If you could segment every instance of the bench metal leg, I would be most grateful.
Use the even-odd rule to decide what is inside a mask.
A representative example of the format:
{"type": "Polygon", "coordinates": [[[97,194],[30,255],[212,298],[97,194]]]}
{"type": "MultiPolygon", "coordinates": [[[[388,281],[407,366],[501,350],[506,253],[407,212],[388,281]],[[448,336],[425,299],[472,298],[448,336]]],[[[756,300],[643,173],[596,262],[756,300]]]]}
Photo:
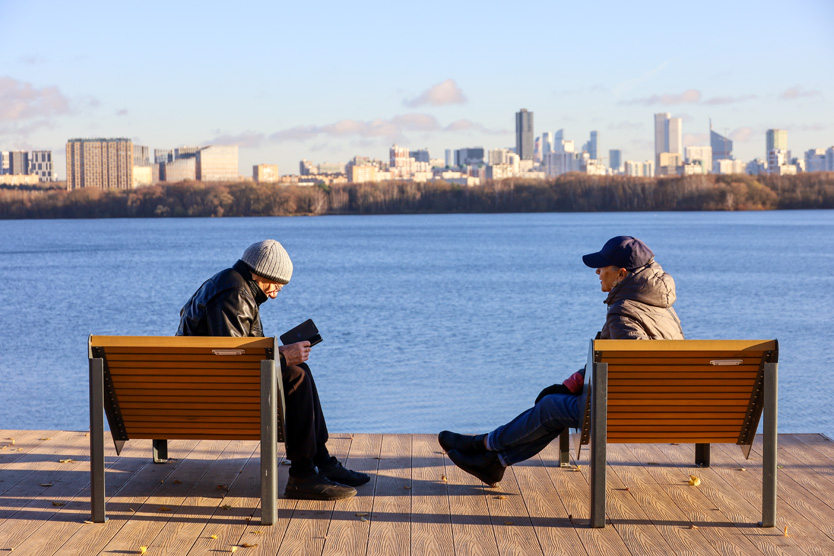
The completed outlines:
{"type": "Polygon", "coordinates": [[[154,464],[162,464],[167,462],[168,458],[167,439],[152,439],[153,459],[154,464]]]}
{"type": "Polygon", "coordinates": [[[607,385],[608,367],[607,363],[594,363],[591,394],[592,398],[591,433],[591,446],[590,455],[591,461],[590,478],[591,504],[590,527],[595,528],[601,528],[605,527],[606,487],[606,473],[607,411],[607,385]]]}
{"type": "Polygon", "coordinates": [[[90,451],[91,457],[90,461],[91,477],[91,520],[96,523],[102,523],[106,521],[105,485],[104,426],[103,408],[104,404],[104,363],[102,358],[89,358],[89,374],[90,432],[90,451]]]}
{"type": "Polygon", "coordinates": [[[701,467],[710,467],[710,443],[696,443],[695,448],[695,462],[696,466],[701,467]]]}
{"type": "Polygon", "coordinates": [[[277,411],[278,407],[276,397],[278,393],[276,366],[274,360],[261,360],[261,396],[260,400],[261,412],[261,432],[260,455],[261,483],[261,525],[273,525],[277,520],[277,411]]]}
{"type": "Polygon", "coordinates": [[[778,376],[777,363],[764,363],[764,412],[763,435],[763,466],[762,527],[774,527],[776,518],[777,490],[777,434],[778,376]]]}
{"type": "Polygon", "coordinates": [[[570,446],[570,432],[569,428],[565,428],[560,435],[560,467],[570,467],[570,458],[569,454],[570,446]]]}

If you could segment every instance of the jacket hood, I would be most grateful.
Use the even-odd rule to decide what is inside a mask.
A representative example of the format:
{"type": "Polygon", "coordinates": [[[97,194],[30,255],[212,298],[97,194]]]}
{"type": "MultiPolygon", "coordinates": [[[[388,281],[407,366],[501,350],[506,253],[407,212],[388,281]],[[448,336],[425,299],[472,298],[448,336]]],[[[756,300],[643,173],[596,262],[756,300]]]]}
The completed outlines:
{"type": "Polygon", "coordinates": [[[609,306],[619,301],[626,300],[634,300],[654,307],[665,308],[671,307],[676,299],[675,282],[671,275],[665,272],[659,263],[652,261],[630,273],[623,281],[612,289],[605,301],[609,306]]]}

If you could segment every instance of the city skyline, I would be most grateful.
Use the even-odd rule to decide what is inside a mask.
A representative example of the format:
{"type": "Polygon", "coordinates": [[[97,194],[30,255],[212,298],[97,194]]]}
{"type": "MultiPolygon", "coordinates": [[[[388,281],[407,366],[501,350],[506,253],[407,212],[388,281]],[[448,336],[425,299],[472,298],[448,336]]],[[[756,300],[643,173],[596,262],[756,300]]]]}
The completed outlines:
{"type": "Polygon", "coordinates": [[[565,137],[581,145],[597,130],[601,156],[616,148],[625,160],[654,160],[654,113],[668,113],[682,121],[684,146],[710,145],[710,128],[732,140],[736,159],[765,158],[765,134],[768,129],[786,129],[793,156],[834,145],[834,76],[822,68],[834,52],[834,40],[826,27],[834,20],[834,4],[821,0],[803,0],[788,7],[777,2],[700,3],[698,13],[684,6],[657,3],[541,6],[528,1],[513,5],[522,24],[510,24],[499,4],[453,5],[427,1],[401,17],[374,1],[361,10],[335,3],[285,7],[260,2],[242,8],[217,2],[188,5],[147,2],[140,14],[132,6],[90,1],[83,10],[60,2],[30,3],[13,0],[0,3],[2,67],[0,71],[0,146],[4,150],[52,150],[58,178],[65,178],[64,147],[72,137],[128,137],[136,144],[168,149],[186,145],[240,145],[240,174],[247,175],[256,164],[277,164],[282,174],[297,174],[300,159],[345,163],[356,154],[383,159],[393,143],[415,150],[427,148],[433,158],[442,158],[446,149],[515,147],[515,114],[523,107],[535,114],[534,136],[565,129],[565,137]]]}

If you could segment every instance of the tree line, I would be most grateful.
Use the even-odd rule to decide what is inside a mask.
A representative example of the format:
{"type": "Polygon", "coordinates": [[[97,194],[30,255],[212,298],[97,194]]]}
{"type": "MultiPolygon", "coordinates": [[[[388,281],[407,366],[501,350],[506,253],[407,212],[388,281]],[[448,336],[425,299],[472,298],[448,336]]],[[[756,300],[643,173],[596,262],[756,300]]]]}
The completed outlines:
{"type": "Polygon", "coordinates": [[[718,211],[834,208],[834,173],[801,173],[795,176],[708,175],[660,178],[569,174],[546,180],[507,179],[470,187],[444,182],[392,182],[336,185],[292,186],[248,182],[232,183],[207,183],[192,181],[148,186],[130,190],[65,189],[0,187],[0,219],[85,218],[271,216],[351,214],[644,211],[718,211]]]}

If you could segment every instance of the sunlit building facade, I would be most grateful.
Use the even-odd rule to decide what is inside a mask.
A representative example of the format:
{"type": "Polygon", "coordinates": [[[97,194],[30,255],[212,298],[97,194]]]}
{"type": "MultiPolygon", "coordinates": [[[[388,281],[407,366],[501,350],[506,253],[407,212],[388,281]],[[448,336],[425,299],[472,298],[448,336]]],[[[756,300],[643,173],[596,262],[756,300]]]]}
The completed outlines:
{"type": "Polygon", "coordinates": [[[97,138],[95,139],[70,139],[66,145],[66,160],[67,190],[73,190],[83,188],[110,189],[131,189],[133,185],[133,145],[131,139],[121,138],[97,138]]]}

